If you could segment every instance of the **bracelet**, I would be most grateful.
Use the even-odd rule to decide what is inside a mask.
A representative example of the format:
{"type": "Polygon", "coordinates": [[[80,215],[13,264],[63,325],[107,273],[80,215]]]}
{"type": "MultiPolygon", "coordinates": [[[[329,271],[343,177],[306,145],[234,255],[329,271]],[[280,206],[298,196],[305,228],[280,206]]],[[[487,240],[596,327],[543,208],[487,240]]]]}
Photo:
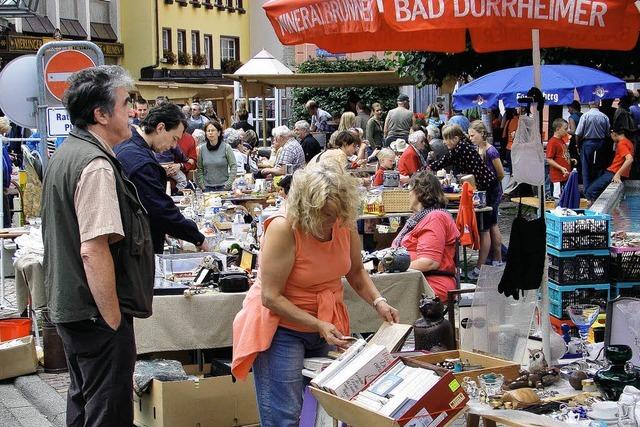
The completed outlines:
{"type": "Polygon", "coordinates": [[[372,304],[374,308],[377,308],[377,304],[383,301],[386,302],[387,302],[387,299],[385,297],[381,296],[376,298],[375,298],[372,304]]]}

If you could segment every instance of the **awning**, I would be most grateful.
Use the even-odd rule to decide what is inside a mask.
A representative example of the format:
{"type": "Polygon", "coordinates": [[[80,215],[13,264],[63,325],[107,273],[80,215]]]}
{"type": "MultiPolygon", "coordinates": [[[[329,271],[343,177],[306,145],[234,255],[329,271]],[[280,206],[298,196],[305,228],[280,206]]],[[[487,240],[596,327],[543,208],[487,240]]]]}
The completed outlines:
{"type": "Polygon", "coordinates": [[[90,25],[91,40],[98,40],[102,41],[113,42],[117,41],[117,36],[114,31],[110,24],[91,22],[90,25]]]}
{"type": "Polygon", "coordinates": [[[229,85],[195,84],[167,82],[136,81],[136,88],[139,93],[144,99],[153,100],[159,96],[166,96],[171,100],[189,100],[193,98],[212,99],[233,98],[233,86],[229,85]]]}
{"type": "Polygon", "coordinates": [[[60,29],[62,36],[66,37],[87,39],[87,33],[78,20],[61,18],[60,21],[60,29]]]}
{"type": "Polygon", "coordinates": [[[48,17],[44,16],[35,16],[31,17],[27,17],[22,19],[22,33],[27,34],[31,34],[46,35],[50,36],[54,33],[55,29],[48,17]]]}

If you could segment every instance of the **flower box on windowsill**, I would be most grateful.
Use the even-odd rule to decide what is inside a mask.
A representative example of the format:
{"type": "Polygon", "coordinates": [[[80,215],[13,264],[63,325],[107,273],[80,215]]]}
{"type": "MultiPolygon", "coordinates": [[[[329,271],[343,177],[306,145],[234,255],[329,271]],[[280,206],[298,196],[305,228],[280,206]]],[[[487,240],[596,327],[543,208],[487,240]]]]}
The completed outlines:
{"type": "Polygon", "coordinates": [[[198,8],[200,8],[202,6],[200,2],[198,1],[200,0],[192,0],[189,2],[193,7],[198,8]]]}
{"type": "Polygon", "coordinates": [[[245,14],[246,12],[247,11],[243,8],[238,8],[236,9],[239,14],[245,14]]]}
{"type": "Polygon", "coordinates": [[[211,2],[211,0],[204,0],[204,7],[207,9],[213,9],[214,5],[211,2]]]}
{"type": "Polygon", "coordinates": [[[232,13],[235,12],[236,9],[235,8],[231,6],[227,6],[227,8],[226,8],[228,13],[232,13]]]}
{"type": "Polygon", "coordinates": [[[187,0],[174,0],[182,7],[186,7],[188,5],[187,0]]]}
{"type": "Polygon", "coordinates": [[[174,0],[164,0],[164,3],[167,4],[173,4],[174,2],[174,0]]]}
{"type": "Polygon", "coordinates": [[[218,10],[224,10],[226,7],[221,0],[220,1],[216,1],[215,6],[218,10]]]}

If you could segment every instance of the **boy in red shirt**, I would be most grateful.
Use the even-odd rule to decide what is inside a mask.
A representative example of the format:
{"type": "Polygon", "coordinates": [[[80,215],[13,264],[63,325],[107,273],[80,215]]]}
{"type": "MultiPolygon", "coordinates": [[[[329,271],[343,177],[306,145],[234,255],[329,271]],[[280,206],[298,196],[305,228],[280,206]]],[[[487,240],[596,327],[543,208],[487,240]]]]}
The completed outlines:
{"type": "Polygon", "coordinates": [[[384,181],[384,170],[393,170],[396,156],[393,150],[388,148],[384,148],[377,154],[378,162],[378,168],[373,178],[372,186],[379,186],[383,185],[384,181]]]}
{"type": "Polygon", "coordinates": [[[552,125],[554,132],[553,136],[549,140],[546,147],[546,157],[549,168],[550,181],[554,184],[554,196],[559,195],[560,191],[568,179],[572,164],[575,164],[575,160],[570,158],[568,147],[564,140],[568,138],[568,122],[561,117],[553,121],[552,125]]]}
{"type": "Polygon", "coordinates": [[[634,145],[630,139],[630,130],[619,127],[611,130],[611,136],[616,146],[614,158],[611,164],[603,174],[593,182],[585,192],[587,199],[591,201],[595,201],[611,182],[617,183],[621,183],[623,178],[628,178],[633,161],[634,151],[634,145]]]}

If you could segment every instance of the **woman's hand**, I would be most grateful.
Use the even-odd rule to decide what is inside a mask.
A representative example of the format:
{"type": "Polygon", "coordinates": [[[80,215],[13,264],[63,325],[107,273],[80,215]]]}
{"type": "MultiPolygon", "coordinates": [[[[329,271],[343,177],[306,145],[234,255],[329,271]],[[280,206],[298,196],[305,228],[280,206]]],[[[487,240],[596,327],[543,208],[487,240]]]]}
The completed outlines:
{"type": "Polygon", "coordinates": [[[328,322],[318,320],[318,332],[322,338],[324,338],[327,343],[331,345],[335,345],[339,347],[345,348],[349,346],[349,342],[342,339],[343,335],[336,327],[336,326],[328,322]]]}
{"type": "Polygon", "coordinates": [[[391,323],[399,323],[399,315],[398,310],[389,305],[386,301],[380,301],[375,308],[380,317],[384,320],[391,323]]]}

